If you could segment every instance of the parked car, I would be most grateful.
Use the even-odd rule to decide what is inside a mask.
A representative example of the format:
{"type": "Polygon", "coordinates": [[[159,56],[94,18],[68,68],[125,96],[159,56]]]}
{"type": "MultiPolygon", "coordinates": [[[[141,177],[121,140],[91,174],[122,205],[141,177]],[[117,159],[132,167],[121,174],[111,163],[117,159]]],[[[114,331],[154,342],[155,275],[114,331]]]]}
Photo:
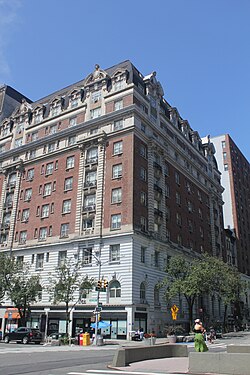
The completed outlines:
{"type": "Polygon", "coordinates": [[[4,341],[5,343],[9,343],[10,341],[14,341],[18,342],[19,341],[25,344],[31,343],[40,344],[43,338],[42,333],[37,329],[30,328],[24,327],[20,327],[15,330],[4,335],[4,341]]]}
{"type": "Polygon", "coordinates": [[[0,340],[2,340],[2,331],[0,331],[0,340]]]}

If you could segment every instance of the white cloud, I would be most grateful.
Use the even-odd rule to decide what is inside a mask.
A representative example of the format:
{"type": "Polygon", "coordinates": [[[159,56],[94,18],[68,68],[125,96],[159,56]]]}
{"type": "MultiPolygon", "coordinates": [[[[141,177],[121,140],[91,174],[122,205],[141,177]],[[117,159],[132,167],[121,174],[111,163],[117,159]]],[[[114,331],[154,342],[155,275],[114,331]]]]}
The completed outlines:
{"type": "Polygon", "coordinates": [[[20,0],[0,0],[0,83],[4,83],[10,75],[10,67],[7,59],[6,52],[8,45],[9,41],[11,38],[12,31],[18,20],[18,9],[20,8],[21,4],[20,0]]]}

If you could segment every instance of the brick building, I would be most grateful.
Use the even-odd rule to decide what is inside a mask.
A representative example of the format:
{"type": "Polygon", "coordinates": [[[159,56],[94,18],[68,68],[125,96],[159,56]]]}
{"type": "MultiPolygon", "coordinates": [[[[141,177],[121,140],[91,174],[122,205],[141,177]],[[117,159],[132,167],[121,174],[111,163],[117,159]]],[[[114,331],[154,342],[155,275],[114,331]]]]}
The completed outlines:
{"type": "MultiPolygon", "coordinates": [[[[63,330],[64,318],[61,306],[52,306],[45,288],[48,282],[48,274],[66,257],[83,259],[83,272],[96,279],[99,273],[109,281],[108,293],[100,293],[100,300],[103,304],[102,319],[112,323],[112,327],[106,330],[107,337],[124,338],[129,336],[129,332],[139,327],[161,333],[170,317],[170,310],[163,298],[163,291],[157,289],[157,284],[165,275],[164,270],[170,257],[178,253],[190,257],[198,253],[207,252],[219,257],[225,256],[224,251],[222,207],[222,190],[220,176],[214,156],[215,150],[209,138],[202,141],[199,135],[164,98],[162,86],[156,78],[156,72],[144,77],[129,61],[125,61],[103,71],[97,64],[95,70],[84,79],[35,102],[24,100],[0,125],[1,172],[0,177],[0,221],[1,225],[0,248],[31,264],[31,272],[40,273],[44,289],[39,303],[32,308],[32,324],[39,323],[40,316],[46,311],[49,321],[49,330],[63,330]],[[96,263],[96,258],[100,261],[101,270],[96,263]]],[[[96,301],[96,292],[91,290],[72,312],[72,333],[78,327],[88,327],[96,301]]],[[[180,311],[178,321],[184,324],[187,320],[185,301],[177,300],[180,311]]]]}

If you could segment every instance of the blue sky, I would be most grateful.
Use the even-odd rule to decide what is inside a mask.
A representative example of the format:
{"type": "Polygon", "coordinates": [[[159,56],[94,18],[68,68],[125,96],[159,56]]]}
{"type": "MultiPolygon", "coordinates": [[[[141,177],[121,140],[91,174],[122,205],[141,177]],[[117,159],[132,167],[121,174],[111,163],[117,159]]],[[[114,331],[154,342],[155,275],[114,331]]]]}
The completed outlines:
{"type": "Polygon", "coordinates": [[[166,100],[178,109],[182,117],[188,120],[192,128],[198,131],[201,136],[229,133],[249,161],[250,159],[250,22],[250,0],[127,0],[123,2],[111,0],[0,0],[0,82],[10,85],[31,99],[36,100],[85,77],[93,70],[96,62],[104,69],[129,58],[140,72],[145,75],[153,71],[157,71],[157,78],[163,86],[166,100]]]}

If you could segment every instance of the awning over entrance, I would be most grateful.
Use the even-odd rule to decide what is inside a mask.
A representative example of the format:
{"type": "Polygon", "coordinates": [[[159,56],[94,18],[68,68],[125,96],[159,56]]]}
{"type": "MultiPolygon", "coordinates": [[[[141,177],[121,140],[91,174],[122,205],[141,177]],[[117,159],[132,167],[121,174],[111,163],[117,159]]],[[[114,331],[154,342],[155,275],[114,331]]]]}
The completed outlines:
{"type": "Polygon", "coordinates": [[[5,312],[4,318],[7,319],[11,320],[14,319],[20,319],[20,315],[17,308],[7,308],[5,312]]]}

